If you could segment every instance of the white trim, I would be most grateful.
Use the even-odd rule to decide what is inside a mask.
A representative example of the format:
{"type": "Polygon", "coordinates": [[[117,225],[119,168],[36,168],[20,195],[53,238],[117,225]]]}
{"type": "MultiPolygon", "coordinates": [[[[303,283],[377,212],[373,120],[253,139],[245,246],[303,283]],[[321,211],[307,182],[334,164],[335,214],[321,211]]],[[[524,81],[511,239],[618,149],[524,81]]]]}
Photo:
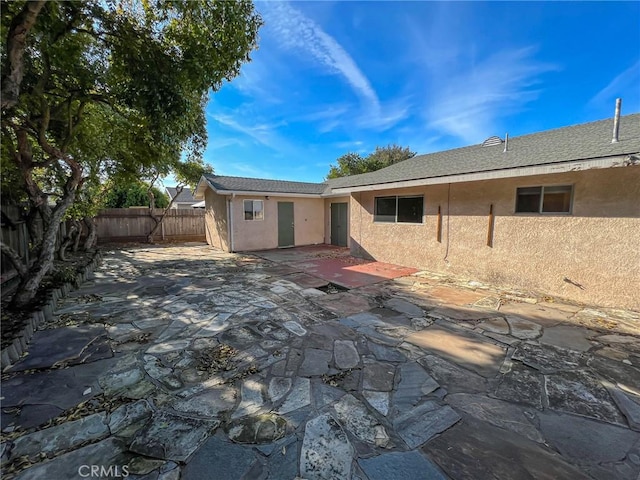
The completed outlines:
{"type": "Polygon", "coordinates": [[[222,195],[232,195],[254,197],[258,196],[281,197],[304,198],[323,198],[323,196],[319,194],[306,194],[286,193],[263,191],[265,192],[247,191],[240,191],[218,190],[212,188],[217,194],[222,195]]]}
{"type": "Polygon", "coordinates": [[[233,194],[231,197],[227,199],[229,207],[228,208],[229,222],[228,220],[229,236],[229,242],[230,252],[233,253],[234,251],[234,247],[233,224],[233,208],[232,208],[234,196],[233,194]]]}
{"type": "Polygon", "coordinates": [[[332,194],[349,194],[355,192],[372,191],[416,187],[430,185],[476,181],[527,176],[551,174],[592,169],[610,168],[628,166],[629,154],[609,157],[552,164],[507,169],[485,172],[480,172],[421,179],[352,187],[332,188],[332,194]]]}

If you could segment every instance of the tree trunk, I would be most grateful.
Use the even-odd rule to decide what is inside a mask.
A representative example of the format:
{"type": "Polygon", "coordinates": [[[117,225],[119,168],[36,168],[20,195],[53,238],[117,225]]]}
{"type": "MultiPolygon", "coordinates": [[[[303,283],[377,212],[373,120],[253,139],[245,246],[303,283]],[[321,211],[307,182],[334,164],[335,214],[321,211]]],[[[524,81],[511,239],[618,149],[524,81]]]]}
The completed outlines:
{"type": "Polygon", "coordinates": [[[83,220],[88,229],[88,234],[83,247],[83,251],[88,251],[92,250],[96,241],[97,237],[97,228],[96,223],[94,218],[85,217],[83,220]]]}
{"type": "Polygon", "coordinates": [[[61,261],[67,261],[66,254],[66,250],[71,244],[74,240],[75,235],[79,232],[76,224],[74,223],[70,228],[68,234],[62,242],[58,250],[58,256],[61,261]]]}
{"type": "Polygon", "coordinates": [[[11,263],[20,277],[23,278],[27,275],[28,266],[24,262],[18,252],[8,245],[0,241],[0,247],[1,251],[11,263]]]}
{"type": "Polygon", "coordinates": [[[42,0],[40,1],[28,1],[25,5],[20,13],[13,18],[7,36],[6,50],[7,54],[2,81],[2,91],[1,106],[3,110],[13,107],[17,104],[20,91],[20,87],[24,73],[24,68],[23,57],[26,46],[27,35],[33,26],[40,11],[46,2],[42,0]]]}
{"type": "Polygon", "coordinates": [[[167,214],[171,208],[175,200],[180,194],[184,188],[184,185],[180,186],[180,185],[176,187],[176,194],[170,201],[168,205],[163,212],[159,219],[154,215],[150,209],[150,214],[153,219],[156,223],[155,225],[149,234],[146,240],[150,243],[153,243],[154,236],[158,230],[161,226],[167,214]]]}
{"type": "Polygon", "coordinates": [[[74,253],[78,251],[79,247],[80,239],[82,235],[83,230],[83,226],[82,222],[78,220],[74,220],[73,222],[77,229],[73,245],[72,250],[74,253]]]}
{"type": "MultiPolygon", "coordinates": [[[[42,244],[43,238],[43,233],[46,227],[45,216],[41,210],[46,209],[50,207],[41,205],[40,207],[34,207],[32,206],[26,218],[27,229],[29,233],[31,244],[31,250],[37,252],[42,244]]],[[[50,216],[50,211],[48,215],[50,216]]]]}
{"type": "Polygon", "coordinates": [[[22,308],[34,299],[43,278],[52,267],[54,258],[56,244],[56,240],[64,214],[72,204],[75,198],[75,186],[67,189],[67,191],[53,211],[50,220],[44,230],[42,245],[33,265],[22,279],[12,299],[11,308],[22,308]]]}

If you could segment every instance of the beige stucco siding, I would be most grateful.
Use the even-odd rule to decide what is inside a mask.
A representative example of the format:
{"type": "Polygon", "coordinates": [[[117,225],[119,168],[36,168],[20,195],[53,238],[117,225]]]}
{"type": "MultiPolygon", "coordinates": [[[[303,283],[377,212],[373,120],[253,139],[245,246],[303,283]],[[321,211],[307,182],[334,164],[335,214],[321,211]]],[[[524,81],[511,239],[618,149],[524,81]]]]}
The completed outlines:
{"type": "Polygon", "coordinates": [[[350,209],[352,250],[354,254],[427,270],[461,275],[492,283],[540,291],[586,303],[640,309],[640,166],[529,177],[454,184],[390,191],[354,193],[350,209]],[[515,196],[517,187],[557,184],[573,184],[573,210],[571,215],[515,214],[515,196]],[[425,198],[424,223],[419,225],[373,223],[374,196],[423,194],[425,198]],[[487,245],[490,208],[492,204],[495,217],[492,247],[487,245]],[[442,216],[441,242],[437,240],[438,206],[442,216]]]}
{"type": "Polygon", "coordinates": [[[206,210],[205,219],[205,231],[207,243],[214,247],[225,251],[229,251],[228,231],[227,220],[227,210],[226,197],[215,193],[215,192],[208,188],[205,193],[206,210]]]}
{"type": "MultiPolygon", "coordinates": [[[[349,204],[350,200],[350,196],[343,196],[345,197],[340,197],[324,198],[324,216],[325,220],[324,229],[324,243],[331,244],[331,203],[345,203],[349,204]]],[[[347,234],[347,245],[350,246],[350,236],[351,235],[347,234]]],[[[349,217],[350,211],[347,205],[347,216],[349,217]]],[[[348,226],[350,222],[349,218],[347,219],[348,226]]],[[[349,232],[349,228],[347,231],[349,232]]]]}
{"type": "Polygon", "coordinates": [[[324,240],[324,200],[319,198],[281,197],[271,197],[267,200],[265,196],[237,196],[231,200],[232,204],[233,247],[235,251],[246,251],[270,249],[278,247],[278,202],[294,202],[294,233],[296,246],[322,244],[324,240]],[[264,220],[244,220],[244,199],[251,200],[262,200],[264,204],[264,220]]]}

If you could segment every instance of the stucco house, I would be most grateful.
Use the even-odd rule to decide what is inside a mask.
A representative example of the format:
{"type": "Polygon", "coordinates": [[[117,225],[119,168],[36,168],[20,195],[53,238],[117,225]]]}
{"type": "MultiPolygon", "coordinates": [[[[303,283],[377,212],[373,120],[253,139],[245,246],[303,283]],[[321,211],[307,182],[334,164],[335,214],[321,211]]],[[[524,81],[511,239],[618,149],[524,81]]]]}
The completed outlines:
{"type": "Polygon", "coordinates": [[[171,208],[174,209],[192,208],[200,202],[194,198],[192,193],[189,187],[184,187],[179,194],[176,187],[166,187],[166,191],[169,196],[170,200],[177,196],[171,208]]]}
{"type": "Polygon", "coordinates": [[[206,241],[224,251],[245,251],[324,243],[348,246],[353,255],[431,271],[451,273],[503,285],[528,288],[588,303],[640,309],[640,114],[622,116],[616,127],[611,119],[505,139],[492,137],[482,144],[418,156],[375,172],[330,180],[321,184],[207,175],[200,180],[194,197],[206,200],[206,241]]]}

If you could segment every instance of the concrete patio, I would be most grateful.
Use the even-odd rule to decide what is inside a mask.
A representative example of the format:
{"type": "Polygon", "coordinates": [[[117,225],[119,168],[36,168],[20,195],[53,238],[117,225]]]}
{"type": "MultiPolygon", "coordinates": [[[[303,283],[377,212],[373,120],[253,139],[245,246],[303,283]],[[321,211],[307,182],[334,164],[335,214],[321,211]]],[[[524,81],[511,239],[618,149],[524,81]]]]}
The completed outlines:
{"type": "Polygon", "coordinates": [[[200,243],[177,246],[129,248],[105,252],[103,263],[91,279],[61,303],[54,319],[34,335],[26,356],[2,374],[2,478],[43,479],[112,478],[157,480],[244,479],[515,479],[638,479],[640,472],[640,315],[636,312],[585,307],[437,275],[362,262],[330,247],[244,255],[222,253],[200,243]]]}

